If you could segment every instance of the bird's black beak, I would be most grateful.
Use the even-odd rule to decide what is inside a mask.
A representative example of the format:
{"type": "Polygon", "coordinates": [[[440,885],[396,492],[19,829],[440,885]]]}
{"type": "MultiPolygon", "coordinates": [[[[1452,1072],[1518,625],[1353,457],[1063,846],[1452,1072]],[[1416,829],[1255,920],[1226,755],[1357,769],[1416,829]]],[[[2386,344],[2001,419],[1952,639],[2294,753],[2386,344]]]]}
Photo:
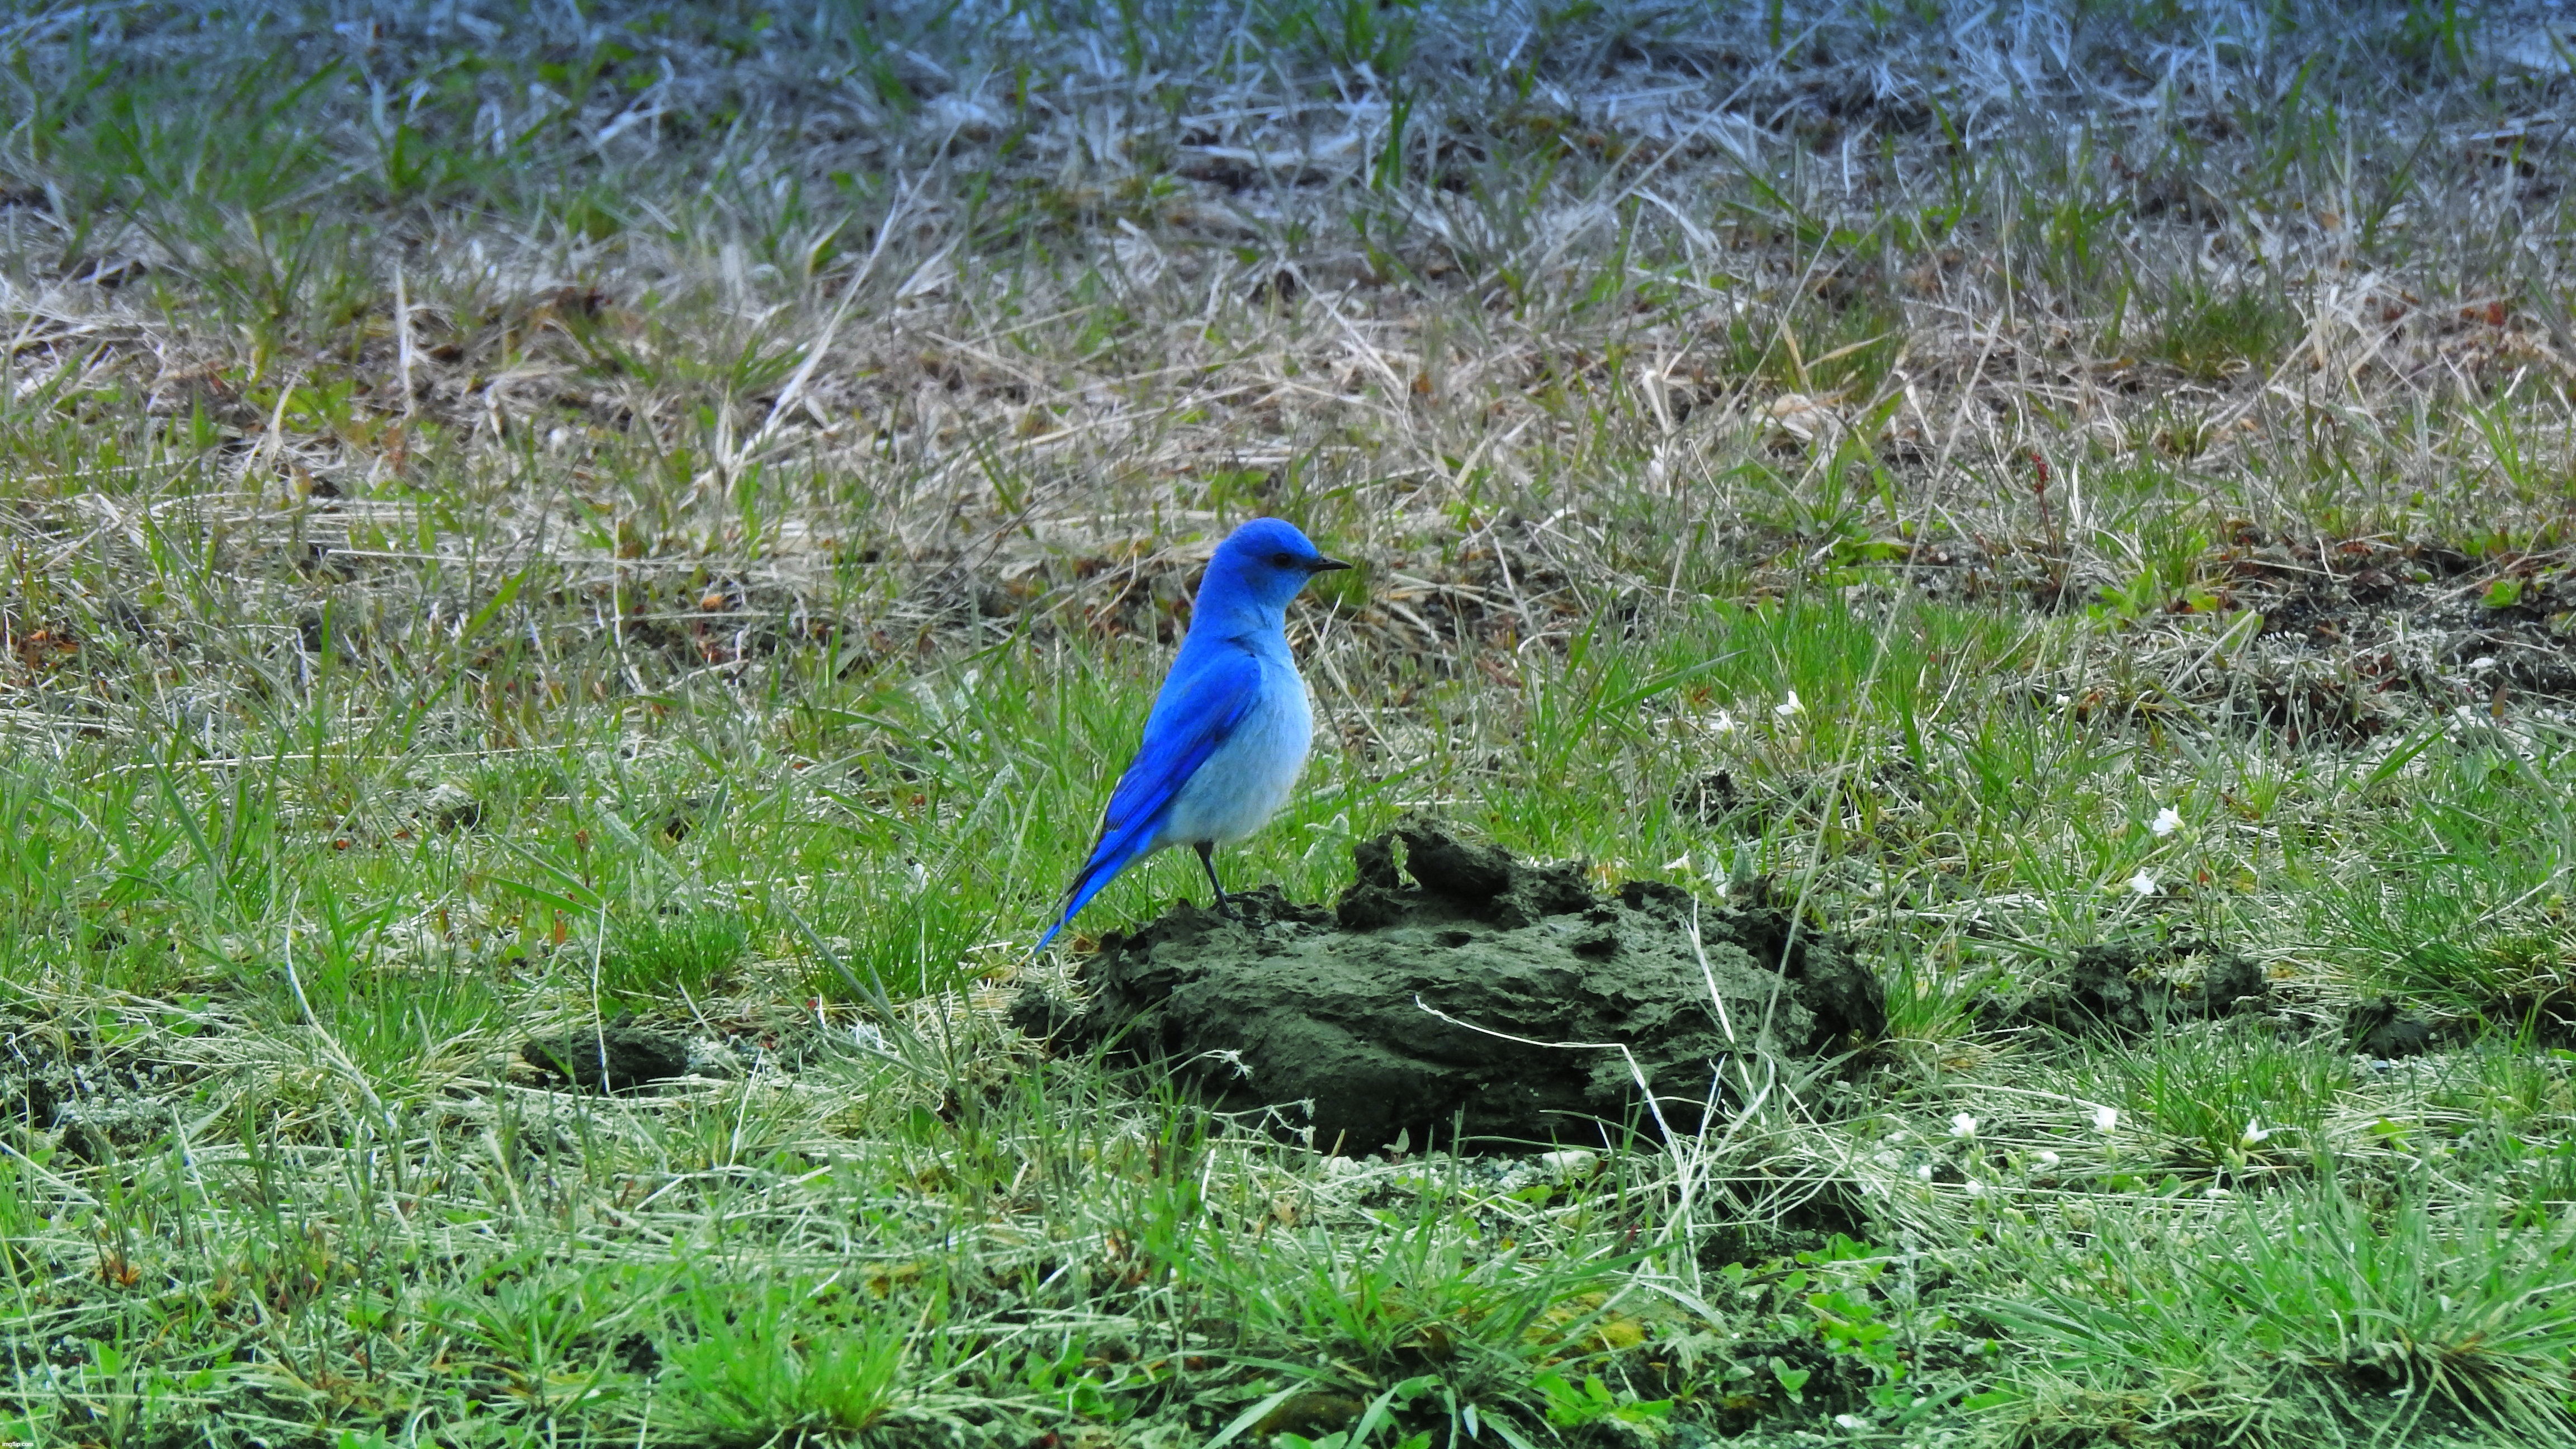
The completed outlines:
{"type": "Polygon", "coordinates": [[[1346,570],[1355,567],[1351,563],[1328,557],[1319,556],[1306,565],[1310,575],[1329,571],[1346,570]]]}

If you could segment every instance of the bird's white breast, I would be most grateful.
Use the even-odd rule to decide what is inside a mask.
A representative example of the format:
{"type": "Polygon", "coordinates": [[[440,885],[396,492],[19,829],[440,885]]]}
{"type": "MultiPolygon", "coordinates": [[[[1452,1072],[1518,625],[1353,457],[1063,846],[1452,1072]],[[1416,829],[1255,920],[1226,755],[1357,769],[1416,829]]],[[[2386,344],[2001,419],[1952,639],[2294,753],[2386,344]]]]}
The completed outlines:
{"type": "Polygon", "coordinates": [[[1298,777],[1310,748],[1313,725],[1308,691],[1291,661],[1263,659],[1264,685],[1260,702],[1224,744],[1217,748],[1176,795],[1160,835],[1160,844],[1187,844],[1205,841],[1227,846],[1253,834],[1284,804],[1298,777]]]}

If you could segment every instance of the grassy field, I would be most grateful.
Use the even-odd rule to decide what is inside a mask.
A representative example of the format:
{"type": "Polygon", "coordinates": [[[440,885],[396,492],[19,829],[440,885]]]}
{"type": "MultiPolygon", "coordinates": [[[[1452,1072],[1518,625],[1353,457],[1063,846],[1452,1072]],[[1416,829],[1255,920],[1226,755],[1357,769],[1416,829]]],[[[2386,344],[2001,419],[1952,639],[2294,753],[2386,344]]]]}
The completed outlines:
{"type": "MultiPolygon", "coordinates": [[[[0,1445],[233,1445],[1572,1446],[2576,1443],[2576,536],[2576,35],[2549,6],[2134,0],[1999,5],[1322,0],[733,5],[17,4],[0,17],[0,1043],[0,1445]],[[1419,810],[1520,853],[1789,903],[1880,972],[1890,1030],[1832,1071],[1736,1104],[1699,1137],[1548,1157],[1332,1156],[1213,1111],[1154,1075],[1046,1052],[1006,1024],[1013,995],[1080,959],[1024,963],[1132,742],[1212,541],[1268,511],[1352,560],[1291,617],[1322,731],[1298,802],[1226,868],[1325,901],[1350,878],[1352,844],[1419,810]],[[2085,981],[2192,984],[2241,962],[2265,983],[2259,1008],[2127,1033],[2082,1029],[2063,1005],[2085,981]],[[624,1022],[689,1044],[686,1076],[612,1096],[549,1079],[525,1047],[624,1022]]],[[[1083,929],[1133,925],[1202,885],[1176,852],[1106,892],[1083,929]]]]}

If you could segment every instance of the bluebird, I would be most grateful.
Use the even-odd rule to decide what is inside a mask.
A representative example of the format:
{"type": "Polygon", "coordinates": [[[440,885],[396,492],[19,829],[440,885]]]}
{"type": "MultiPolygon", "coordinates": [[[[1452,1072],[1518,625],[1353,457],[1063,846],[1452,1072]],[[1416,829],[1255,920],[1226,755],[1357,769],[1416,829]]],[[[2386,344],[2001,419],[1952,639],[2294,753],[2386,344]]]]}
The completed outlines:
{"type": "Polygon", "coordinates": [[[1261,518],[1242,524],[1217,547],[1197,593],[1188,630],[1148,717],[1139,749],[1112,793],[1097,842],[1066,892],[1062,913],[1033,949],[1042,951],[1088,902],[1131,864],[1169,845],[1193,846],[1222,907],[1227,898],[1213,864],[1213,850],[1250,837],[1282,806],[1302,769],[1313,733],[1310,698],[1286,642],[1284,609],[1317,573],[1351,567],[1322,554],[1297,528],[1279,519],[1261,518]]]}

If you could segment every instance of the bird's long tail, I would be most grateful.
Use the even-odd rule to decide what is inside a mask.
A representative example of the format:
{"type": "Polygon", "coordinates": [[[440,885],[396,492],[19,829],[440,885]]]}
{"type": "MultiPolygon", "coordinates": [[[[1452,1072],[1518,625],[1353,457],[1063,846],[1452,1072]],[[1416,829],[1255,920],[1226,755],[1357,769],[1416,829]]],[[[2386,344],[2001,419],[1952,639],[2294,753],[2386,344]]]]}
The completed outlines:
{"type": "Polygon", "coordinates": [[[1031,948],[1032,956],[1044,951],[1087,903],[1136,860],[1152,852],[1154,834],[1148,830],[1133,830],[1114,840],[1104,840],[1067,890],[1066,903],[1058,919],[1031,948]]]}

